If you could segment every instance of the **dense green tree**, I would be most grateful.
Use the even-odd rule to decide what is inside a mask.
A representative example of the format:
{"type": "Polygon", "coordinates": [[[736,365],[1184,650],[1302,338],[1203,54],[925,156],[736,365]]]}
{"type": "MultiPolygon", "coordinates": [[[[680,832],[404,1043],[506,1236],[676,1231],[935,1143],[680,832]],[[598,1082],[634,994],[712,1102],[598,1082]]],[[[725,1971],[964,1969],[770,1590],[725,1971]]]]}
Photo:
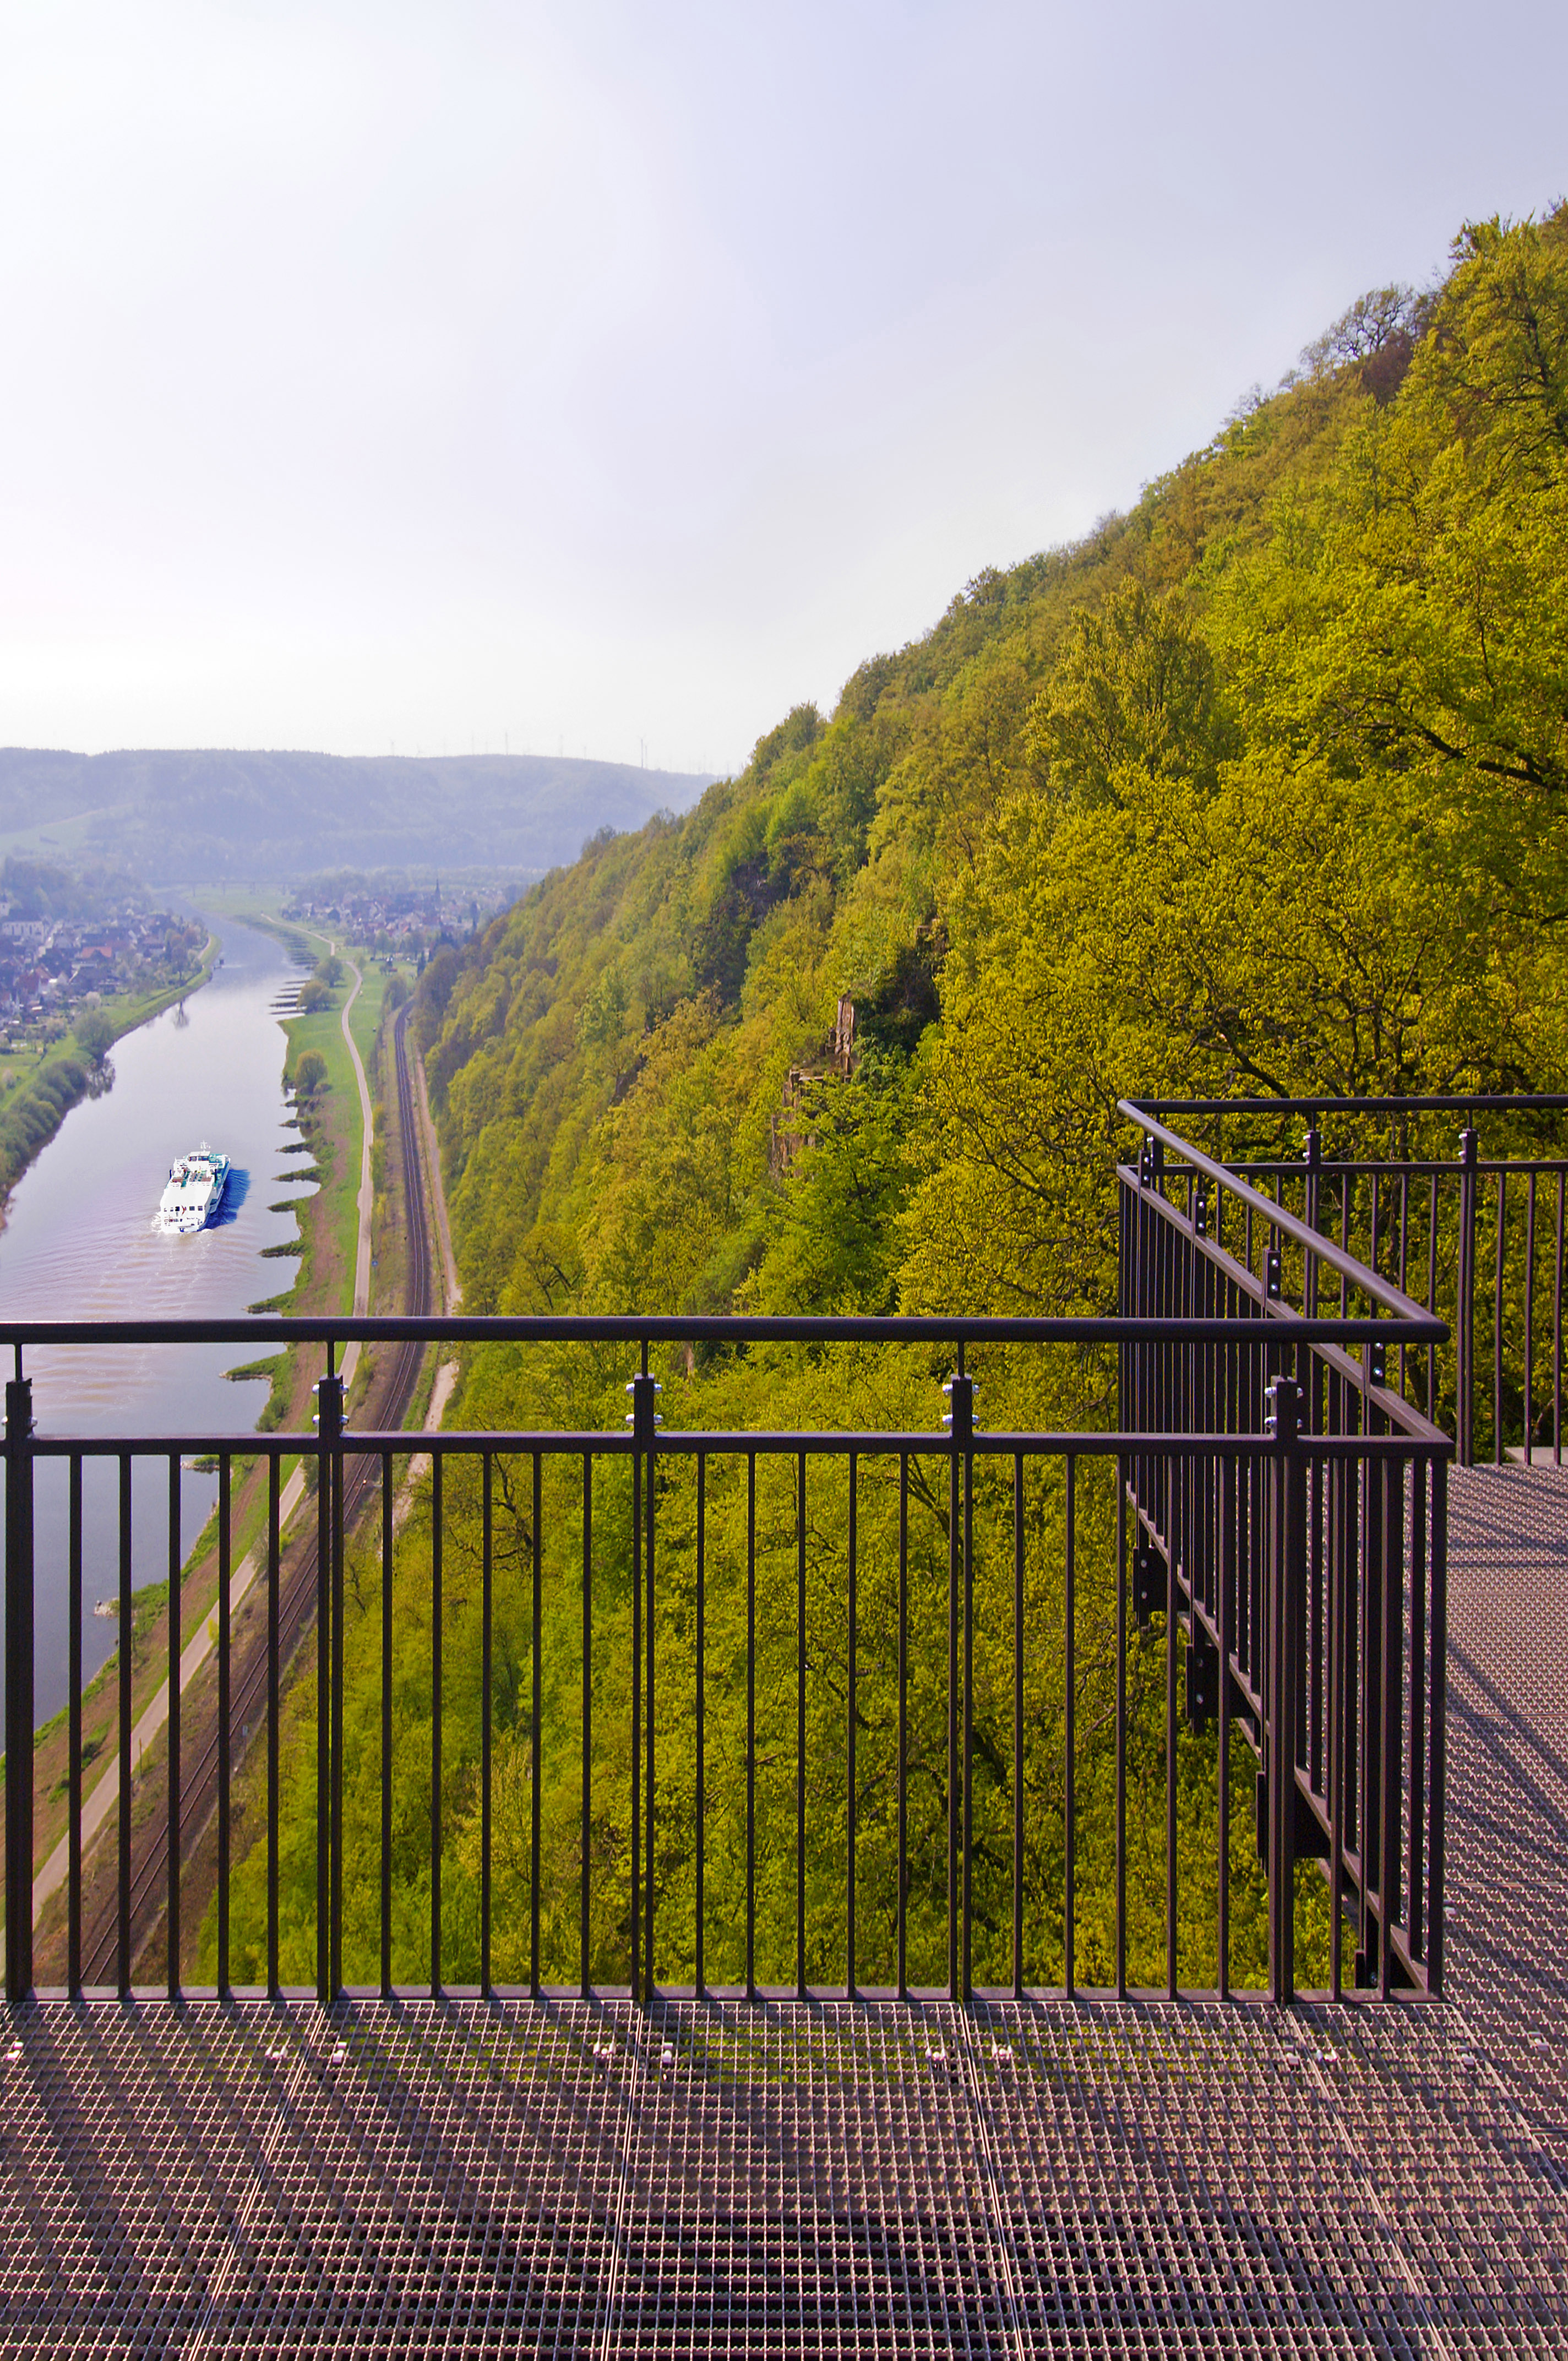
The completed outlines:
{"type": "MultiPolygon", "coordinates": [[[[475,1311],[959,1309],[1088,1312],[1114,1303],[1119,1101],[1138,1093],[1405,1093],[1568,1083],[1568,212],[1469,227],[1435,291],[1376,289],[1336,323],[1274,395],[1248,399],[1208,444],[1076,545],[975,577],[923,640],[860,667],[830,718],[799,706],[685,817],[588,845],[468,944],[438,949],[420,979],[414,1018],[440,1126],[466,1305],[475,1311]],[[828,1051],[841,998],[855,1007],[855,1052],[828,1051]]],[[[750,1499],[744,1465],[717,1455],[707,1474],[710,1923],[734,1971],[748,1519],[761,1548],[762,1939],[772,1971],[789,1971],[794,1837],[785,1711],[798,1642],[790,1469],[771,1465],[750,1499]]],[[[943,1356],[768,1351],[662,1356],[669,1425],[932,1429],[943,1356]]],[[[1062,1499],[1057,1469],[1025,1503],[1030,1743],[1024,1790],[1030,1973],[1061,1972],[1062,1499]]],[[[583,1540],[570,1469],[552,1460],[544,1488],[543,1911],[552,1973],[574,1973],[580,1792],[573,1741],[583,1540]]],[[[811,1475],[810,1970],[839,1973],[835,1896],[845,1837],[845,1466],[811,1475]]],[[[630,1499],[609,1480],[595,1510],[594,1972],[626,1972],[630,1499]]],[[[695,1474],[671,1454],[660,1480],[663,1709],[656,1872],[672,1927],[688,1923],[694,1869],[695,1474]]],[[[1081,1506],[1080,1963],[1103,1972],[1111,1956],[1113,1499],[1088,1480],[1081,1506]]],[[[942,1470],[910,1473],[917,1695],[912,1741],[912,1930],[925,1960],[942,1918],[945,1761],[938,1686],[951,1538],[942,1470]]],[[[477,1887],[477,1478],[458,1469],[443,1506],[449,1565],[444,1819],[452,1835],[447,1973],[471,1961],[477,1887]]],[[[534,1804],[526,1694],[532,1499],[521,1463],[498,1477],[498,1926],[522,1925],[534,1804]]],[[[1011,1810],[1011,1493],[987,1477],[976,1500],[981,1951],[998,1967],[1011,1810]]],[[[870,1456],[859,1471],[864,1726],[858,1757],[868,1953],[885,1964],[891,1905],[887,1759],[897,1478],[870,1456]]],[[[415,1973],[428,1920],[429,1503],[421,1494],[399,1540],[395,1706],[399,1971],[415,1973]]],[[[460,1423],[620,1428],[625,1354],[476,1352],[464,1366],[460,1423]]],[[[1135,1981],[1163,1978],[1164,1623],[1160,1617],[1132,1650],[1130,1806],[1136,1836],[1129,1907],[1135,1981]]],[[[985,1367],[987,1422],[1094,1423],[1113,1412],[1114,1370],[1093,1357],[995,1354],[985,1367]]],[[[1212,1740],[1179,1738],[1180,1972],[1212,1971],[1212,1740]]],[[[358,1606],[349,1650],[350,1862],[378,1860],[377,1616],[358,1606]]],[[[1241,1813],[1228,1877],[1244,1970],[1262,1962],[1261,1882],[1241,1813]]],[[[309,1930],[309,1828],[284,1863],[292,1941],[309,1930]]],[[[313,1692],[304,1686],[293,1740],[308,1812],[313,1692]]]]}

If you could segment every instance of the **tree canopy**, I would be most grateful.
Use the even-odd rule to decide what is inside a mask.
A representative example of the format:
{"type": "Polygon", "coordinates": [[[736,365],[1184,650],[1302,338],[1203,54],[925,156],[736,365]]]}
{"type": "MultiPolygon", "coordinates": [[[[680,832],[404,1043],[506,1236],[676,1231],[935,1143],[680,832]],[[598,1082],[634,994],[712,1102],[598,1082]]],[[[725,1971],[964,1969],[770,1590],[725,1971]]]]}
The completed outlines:
{"type": "MultiPolygon", "coordinates": [[[[1534,221],[1467,225],[1435,291],[1374,290],[1303,356],[1303,367],[1080,544],[975,577],[923,639],[861,666],[829,715],[797,706],[688,815],[589,843],[470,942],[433,958],[415,994],[468,1311],[1102,1311],[1114,1303],[1118,1100],[1143,1093],[1329,1094],[1568,1088],[1568,207],[1534,221]]],[[[688,1356],[662,1367],[671,1423],[932,1422],[937,1360],[688,1356]]],[[[457,1423],[620,1425],[625,1370],[613,1356],[532,1360],[493,1351],[468,1361],[457,1423]]],[[[1107,1409],[1111,1373],[1089,1363],[1030,1370],[1003,1358],[987,1415],[1092,1420],[1107,1409]]],[[[1052,1663],[1059,1501],[1040,1501],[1040,1664],[1052,1663]]],[[[1104,1695],[1107,1594],[1085,1592],[1084,1728],[1104,1695]]],[[[455,1825],[473,1811],[471,1771],[448,1761],[455,1825]]],[[[1198,1836],[1188,1834],[1193,1911],[1208,1907],[1198,1836]]],[[[1086,1815],[1107,1809],[1104,1763],[1080,1788],[1086,1815]]],[[[743,1512],[713,1474],[715,1532],[743,1512]]],[[[833,1569],[812,1606],[836,1635],[833,1569]]],[[[939,1815],[938,1752],[916,1814],[939,1815]]],[[[991,1665],[980,1719],[1006,1709],[991,1665]]],[[[1238,1879],[1258,1934],[1255,1861],[1238,1879]]],[[[560,1858],[573,1845],[570,1798],[560,1801],[560,1858]]],[[[498,1611],[524,1618],[521,1572],[498,1611]]],[[[927,1540],[945,1565],[937,1499],[927,1540]]],[[[605,1574],[609,1626],[627,1605],[605,1574]]],[[[569,1554],[557,1610],[571,1622],[569,1554]]],[[[660,1755],[678,1785],[681,1741],[660,1755]]],[[[1038,1959],[1060,1955],[1043,1919],[1038,1959]]],[[[628,1839],[607,1821],[606,1860],[628,1839]]]]}

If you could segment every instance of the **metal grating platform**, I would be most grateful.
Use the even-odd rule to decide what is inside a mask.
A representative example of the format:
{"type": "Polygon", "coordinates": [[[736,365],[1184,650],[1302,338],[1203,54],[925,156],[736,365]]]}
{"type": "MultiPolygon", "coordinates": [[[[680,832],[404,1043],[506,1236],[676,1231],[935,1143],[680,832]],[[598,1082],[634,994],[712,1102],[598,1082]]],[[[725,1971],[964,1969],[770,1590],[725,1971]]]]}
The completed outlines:
{"type": "Polygon", "coordinates": [[[8,2354],[885,2355],[1568,2353],[1568,2070],[1561,2043],[1568,1930],[1568,1478],[1537,1469],[1456,1480],[1452,1576],[1451,2000],[1448,2004],[1200,2007],[1028,2003],[976,2008],[671,2003],[645,2017],[625,2005],[404,2004],[34,2005],[6,2020],[0,2053],[0,2351],[8,2354]]]}

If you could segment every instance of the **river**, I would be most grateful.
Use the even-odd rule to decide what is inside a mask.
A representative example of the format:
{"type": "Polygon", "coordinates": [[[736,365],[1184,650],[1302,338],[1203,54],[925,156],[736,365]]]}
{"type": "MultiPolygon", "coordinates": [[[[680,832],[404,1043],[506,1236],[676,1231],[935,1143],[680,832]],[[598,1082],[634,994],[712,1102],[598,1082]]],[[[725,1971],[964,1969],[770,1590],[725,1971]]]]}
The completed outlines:
{"type": "MultiPolygon", "coordinates": [[[[296,1235],[293,1215],[268,1209],[285,1193],[302,1193],[286,1177],[309,1159],[279,1155],[299,1135],[290,1125],[280,1080],[285,1042],[270,1005],[296,973],[277,939],[225,917],[218,923],[223,958],[208,984],[115,1045],[113,1088],[76,1106],[13,1192],[0,1240],[0,1306],[7,1318],[118,1319],[231,1317],[289,1288],[297,1267],[290,1257],[266,1258],[262,1250],[296,1235]],[[153,1229],[153,1213],[171,1160],[204,1141],[229,1153],[235,1170],[217,1222],[194,1236],[170,1236],[153,1229]]],[[[40,1435],[249,1432],[268,1396],[266,1380],[225,1382],[222,1372],[257,1356],[233,1346],[128,1349],[40,1348],[26,1356],[40,1435]]],[[[40,1723],[66,1702],[68,1667],[66,1463],[40,1459],[36,1480],[36,1702],[40,1723]]],[[[114,1463],[86,1461],[83,1480],[84,1676],[89,1678],[115,1649],[117,1622],[93,1615],[93,1601],[118,1593],[117,1478],[114,1463]]],[[[165,1578],[169,1569],[168,1463],[140,1460],[134,1470],[135,1584],[165,1578]]],[[[181,1478],[181,1556],[192,1546],[216,1499],[216,1477],[187,1471],[181,1478]]]]}

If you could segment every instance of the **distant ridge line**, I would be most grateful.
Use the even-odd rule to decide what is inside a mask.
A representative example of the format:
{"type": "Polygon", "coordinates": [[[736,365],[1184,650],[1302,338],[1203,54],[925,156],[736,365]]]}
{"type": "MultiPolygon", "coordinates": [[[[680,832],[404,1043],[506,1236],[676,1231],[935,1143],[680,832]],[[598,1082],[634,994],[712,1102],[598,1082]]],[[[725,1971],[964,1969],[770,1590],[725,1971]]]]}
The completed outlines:
{"type": "Polygon", "coordinates": [[[87,854],[151,880],[284,882],[333,870],[478,869],[538,873],[576,859],[585,840],[608,826],[618,831],[640,829],[660,809],[688,809],[713,776],[559,753],[510,752],[341,754],[265,749],[125,749],[88,754],[60,749],[0,748],[0,851],[58,859],[87,854]]]}

